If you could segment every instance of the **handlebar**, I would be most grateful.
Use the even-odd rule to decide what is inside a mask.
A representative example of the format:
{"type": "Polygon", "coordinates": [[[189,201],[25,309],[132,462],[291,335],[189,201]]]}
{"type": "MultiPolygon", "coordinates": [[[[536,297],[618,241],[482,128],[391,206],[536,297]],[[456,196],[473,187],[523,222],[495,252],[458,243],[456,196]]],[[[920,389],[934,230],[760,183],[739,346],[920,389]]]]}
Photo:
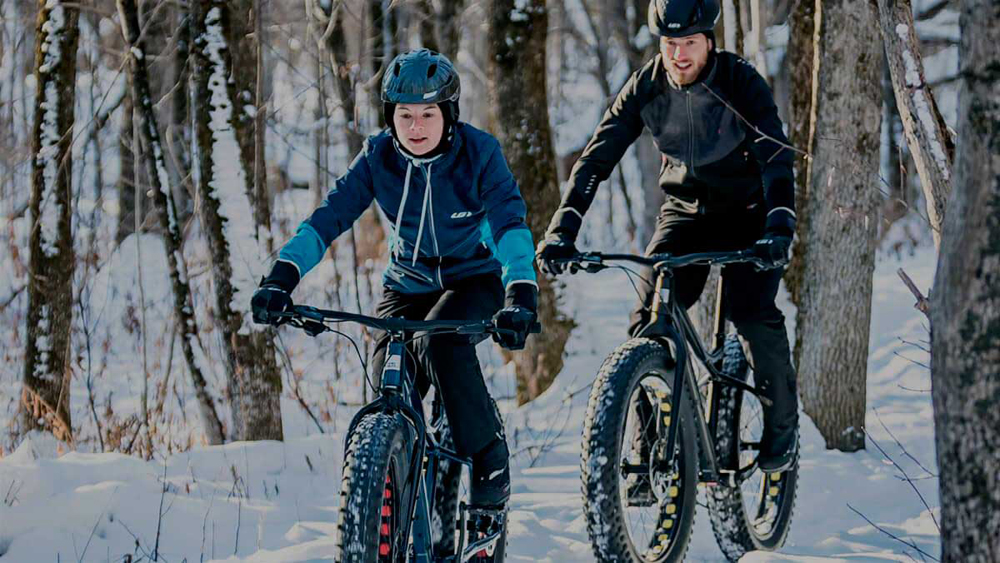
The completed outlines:
{"type": "MultiPolygon", "coordinates": [[[[472,335],[515,333],[512,331],[498,328],[490,321],[410,320],[396,317],[380,318],[346,312],[320,309],[314,307],[298,305],[293,307],[291,311],[279,314],[289,325],[302,329],[312,336],[332,330],[326,322],[354,322],[371,328],[388,332],[412,333],[420,331],[432,333],[452,333],[472,335]]],[[[541,324],[535,321],[528,333],[536,334],[541,332],[541,324]]]]}
{"type": "Polygon", "coordinates": [[[571,273],[580,270],[590,273],[595,273],[611,266],[605,262],[621,261],[650,266],[657,270],[671,270],[677,268],[694,265],[720,265],[736,263],[750,263],[761,269],[777,268],[782,265],[773,265],[766,263],[749,250],[696,253],[676,256],[668,253],[655,254],[648,256],[643,256],[631,254],[619,254],[596,252],[581,252],[572,258],[555,261],[568,265],[571,273]]]}

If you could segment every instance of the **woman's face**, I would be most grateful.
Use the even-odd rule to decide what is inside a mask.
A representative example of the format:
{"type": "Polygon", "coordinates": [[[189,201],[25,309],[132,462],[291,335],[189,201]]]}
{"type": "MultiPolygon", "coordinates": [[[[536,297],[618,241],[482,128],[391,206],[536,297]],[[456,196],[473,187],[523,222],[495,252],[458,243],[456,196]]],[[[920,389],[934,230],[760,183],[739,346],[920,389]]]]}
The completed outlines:
{"type": "Polygon", "coordinates": [[[440,107],[436,104],[398,104],[393,115],[394,126],[399,141],[407,151],[416,156],[422,156],[432,151],[440,143],[444,129],[444,118],[440,107]]]}

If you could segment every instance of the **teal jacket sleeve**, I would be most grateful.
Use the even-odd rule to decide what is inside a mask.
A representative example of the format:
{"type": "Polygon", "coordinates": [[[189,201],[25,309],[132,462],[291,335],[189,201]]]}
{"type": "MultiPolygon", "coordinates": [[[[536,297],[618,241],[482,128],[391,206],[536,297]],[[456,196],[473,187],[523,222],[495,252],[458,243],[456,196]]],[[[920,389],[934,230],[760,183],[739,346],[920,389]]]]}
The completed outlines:
{"type": "Polygon", "coordinates": [[[533,264],[534,254],[534,246],[531,233],[525,222],[527,209],[516,182],[504,158],[498,141],[492,139],[491,148],[481,176],[480,189],[486,212],[486,218],[492,238],[491,245],[502,267],[502,280],[505,288],[515,283],[528,283],[538,286],[533,264]]]}
{"type": "Polygon", "coordinates": [[[337,237],[351,227],[354,222],[370,205],[374,197],[372,177],[366,156],[370,145],[366,142],[361,151],[355,158],[344,175],[337,179],[321,205],[298,228],[295,236],[286,243],[279,252],[279,260],[289,262],[295,265],[299,272],[300,278],[320,262],[326,250],[337,237]]]}

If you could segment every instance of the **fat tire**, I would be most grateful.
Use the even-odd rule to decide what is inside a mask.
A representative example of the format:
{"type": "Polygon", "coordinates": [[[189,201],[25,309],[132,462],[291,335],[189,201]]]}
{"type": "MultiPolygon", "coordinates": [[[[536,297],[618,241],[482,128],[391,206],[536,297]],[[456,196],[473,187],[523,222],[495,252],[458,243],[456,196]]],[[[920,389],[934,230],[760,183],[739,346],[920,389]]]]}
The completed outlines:
{"type": "MultiPolygon", "coordinates": [[[[375,563],[379,561],[380,523],[386,479],[391,466],[395,469],[399,500],[408,498],[408,492],[402,488],[407,481],[409,466],[407,445],[409,432],[398,417],[383,413],[373,413],[363,417],[352,432],[346,445],[341,492],[340,522],[338,526],[337,550],[341,563],[375,563]]],[[[397,560],[405,561],[406,542],[402,540],[397,560]]],[[[398,506],[398,514],[408,514],[407,507],[398,506]]]]}
{"type": "MultiPolygon", "coordinates": [[[[760,550],[772,551],[780,548],[786,539],[793,513],[797,486],[798,458],[792,467],[782,473],[780,484],[782,488],[774,526],[766,536],[758,535],[754,530],[744,503],[743,490],[738,482],[734,487],[723,481],[708,490],[707,500],[713,532],[720,548],[729,561],[737,561],[749,551],[760,550]]],[[[738,454],[740,435],[740,416],[744,392],[732,386],[719,385],[715,388],[718,393],[717,420],[714,439],[718,459],[723,463],[738,454]]],[[[745,381],[749,367],[739,339],[731,334],[724,343],[723,365],[722,372],[745,381]]]]}
{"type": "MultiPolygon", "coordinates": [[[[636,562],[643,561],[629,537],[619,491],[619,465],[622,447],[626,447],[622,437],[628,415],[628,401],[634,388],[642,377],[654,370],[662,371],[667,388],[673,387],[674,362],[668,348],[662,342],[648,338],[634,338],[619,346],[604,362],[592,387],[584,428],[581,461],[582,490],[588,530],[596,560],[603,562],[636,562]]],[[[687,393],[688,399],[682,405],[680,434],[681,462],[680,472],[682,485],[681,509],[677,516],[676,538],[658,561],[683,561],[689,542],[694,520],[698,461],[691,393],[687,393]]]]}
{"type": "MultiPolygon", "coordinates": [[[[459,499],[459,491],[462,469],[462,465],[448,460],[441,460],[438,465],[437,474],[434,490],[434,512],[432,516],[438,522],[433,522],[432,526],[439,526],[441,535],[434,543],[434,554],[439,557],[454,555],[457,541],[455,537],[457,528],[459,499]]],[[[443,447],[454,450],[454,445],[450,426],[445,419],[440,426],[437,435],[437,442],[443,447]]]]}

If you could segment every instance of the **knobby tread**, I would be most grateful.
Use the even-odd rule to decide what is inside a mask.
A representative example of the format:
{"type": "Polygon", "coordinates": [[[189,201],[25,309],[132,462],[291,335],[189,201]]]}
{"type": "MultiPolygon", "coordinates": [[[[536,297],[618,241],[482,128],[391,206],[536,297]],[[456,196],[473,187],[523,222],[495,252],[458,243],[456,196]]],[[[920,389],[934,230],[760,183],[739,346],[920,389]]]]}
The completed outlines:
{"type": "MultiPolygon", "coordinates": [[[[582,490],[588,530],[597,561],[612,561],[629,562],[638,560],[629,539],[619,498],[618,463],[620,456],[620,436],[624,428],[628,398],[632,388],[645,373],[642,368],[651,362],[673,362],[669,350],[658,341],[647,338],[634,338],[622,344],[605,359],[592,388],[585,420],[581,459],[582,490]]],[[[681,449],[684,453],[684,465],[680,468],[684,494],[682,513],[678,516],[677,539],[671,546],[664,561],[682,561],[687,551],[694,519],[698,453],[692,417],[694,400],[690,393],[682,413],[681,449]]],[[[665,380],[669,387],[673,384],[673,367],[667,367],[665,380]]]]}
{"type": "MultiPolygon", "coordinates": [[[[337,551],[342,563],[375,563],[378,557],[379,529],[385,479],[390,462],[394,459],[396,463],[398,484],[404,483],[408,466],[405,449],[406,431],[401,421],[396,417],[382,413],[375,413],[363,417],[349,437],[345,452],[341,493],[340,521],[338,525],[337,551]]],[[[405,491],[398,490],[399,498],[407,498],[405,491]]],[[[400,507],[399,511],[405,511],[405,507],[400,507]]]]}
{"type": "MultiPolygon", "coordinates": [[[[729,561],[737,561],[747,552],[757,550],[776,550],[782,546],[789,531],[796,497],[798,460],[790,470],[783,472],[784,486],[791,488],[791,493],[779,508],[778,523],[771,535],[765,538],[759,538],[753,533],[743,502],[742,489],[738,483],[734,488],[723,482],[709,490],[706,496],[713,532],[720,549],[729,561]]],[[[731,449],[738,446],[740,422],[737,418],[737,400],[742,400],[742,392],[733,387],[718,386],[719,395],[717,423],[714,439],[720,463],[730,455],[731,449]]],[[[723,371],[743,379],[749,367],[739,340],[734,334],[725,340],[723,371]]]]}

